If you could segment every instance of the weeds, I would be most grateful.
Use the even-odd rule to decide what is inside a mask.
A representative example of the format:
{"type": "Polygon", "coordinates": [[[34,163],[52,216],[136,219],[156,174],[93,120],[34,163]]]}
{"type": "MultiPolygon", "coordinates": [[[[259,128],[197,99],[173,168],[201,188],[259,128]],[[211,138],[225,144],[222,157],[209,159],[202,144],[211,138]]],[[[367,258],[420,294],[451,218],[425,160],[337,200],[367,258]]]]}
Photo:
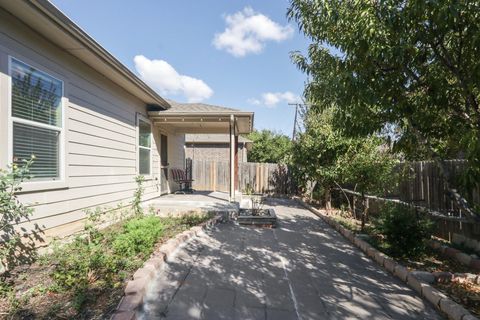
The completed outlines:
{"type": "MultiPolygon", "coordinates": [[[[132,274],[149,256],[158,242],[184,230],[207,220],[211,216],[204,214],[189,214],[179,217],[160,217],[153,215],[145,215],[139,203],[143,192],[142,181],[140,177],[132,208],[127,212],[119,207],[114,210],[96,208],[85,212],[86,216],[84,231],[70,242],[60,245],[58,241],[51,244],[51,253],[40,256],[36,264],[44,276],[40,282],[33,274],[26,272],[14,278],[8,278],[9,281],[0,281],[0,297],[8,306],[8,314],[15,317],[64,318],[82,318],[96,312],[103,312],[90,307],[97,305],[99,300],[106,301],[108,310],[117,302],[121,289],[132,274]],[[16,285],[25,283],[33,283],[31,287],[22,293],[15,290],[16,285]],[[106,220],[117,222],[103,229],[101,227],[106,220]],[[49,301],[52,295],[66,301],[53,302],[49,301]],[[36,311],[39,306],[43,311],[40,316],[36,311]],[[39,300],[46,304],[42,307],[39,300]]],[[[154,209],[150,209],[149,213],[154,213],[154,209]]]]}
{"type": "Polygon", "coordinates": [[[143,215],[143,209],[141,205],[142,198],[144,191],[143,183],[144,181],[144,176],[140,175],[135,177],[135,181],[137,185],[137,187],[134,193],[134,198],[132,202],[132,208],[135,215],[135,216],[139,217],[139,216],[143,215]]]}
{"type": "Polygon", "coordinates": [[[154,245],[157,241],[164,230],[164,226],[160,218],[155,216],[147,216],[145,217],[133,219],[124,224],[122,233],[118,235],[112,243],[112,247],[115,253],[120,254],[126,257],[131,257],[140,254],[144,256],[151,254],[154,245]]]}
{"type": "Polygon", "coordinates": [[[21,203],[18,199],[17,193],[22,190],[21,184],[25,181],[31,179],[29,170],[36,158],[32,155],[31,159],[23,161],[22,165],[13,164],[6,170],[0,169],[0,211],[2,214],[0,216],[0,275],[3,271],[11,269],[20,263],[31,262],[34,260],[36,254],[35,241],[41,241],[41,231],[36,224],[35,229],[30,232],[16,228],[17,224],[24,219],[28,220],[33,211],[33,209],[21,203]]]}

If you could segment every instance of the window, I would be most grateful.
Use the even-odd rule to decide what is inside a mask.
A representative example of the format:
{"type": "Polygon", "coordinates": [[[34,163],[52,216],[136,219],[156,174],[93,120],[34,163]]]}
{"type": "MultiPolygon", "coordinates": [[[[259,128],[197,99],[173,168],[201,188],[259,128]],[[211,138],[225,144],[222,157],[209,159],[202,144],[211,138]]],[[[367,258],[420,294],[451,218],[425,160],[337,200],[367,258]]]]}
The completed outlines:
{"type": "Polygon", "coordinates": [[[11,106],[12,162],[18,165],[22,165],[24,161],[30,159],[33,154],[36,158],[30,170],[33,180],[61,180],[60,143],[63,132],[63,109],[62,105],[63,89],[63,82],[18,60],[11,58],[10,70],[11,80],[11,106]]]}
{"type": "Polygon", "coordinates": [[[139,161],[139,174],[144,175],[151,175],[151,139],[152,141],[151,134],[151,128],[150,123],[139,118],[138,121],[139,139],[138,143],[139,161]]]}

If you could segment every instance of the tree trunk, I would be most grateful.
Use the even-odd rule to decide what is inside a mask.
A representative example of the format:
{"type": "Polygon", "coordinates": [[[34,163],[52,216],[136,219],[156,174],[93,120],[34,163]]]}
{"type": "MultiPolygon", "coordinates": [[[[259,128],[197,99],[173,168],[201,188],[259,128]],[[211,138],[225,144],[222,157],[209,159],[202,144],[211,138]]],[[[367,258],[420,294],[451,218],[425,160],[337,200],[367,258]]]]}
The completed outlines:
{"type": "Polygon", "coordinates": [[[324,195],[325,203],[325,209],[328,211],[326,212],[330,212],[331,208],[331,192],[330,188],[327,188],[325,191],[324,195]]]}
{"type": "Polygon", "coordinates": [[[347,200],[348,206],[348,208],[351,212],[352,210],[352,208],[350,200],[348,196],[345,192],[343,188],[336,182],[334,182],[343,194],[344,195],[346,200],[347,200]]]}
{"type": "Polygon", "coordinates": [[[357,196],[353,195],[352,204],[352,213],[353,217],[356,221],[357,218],[356,211],[356,197],[357,196]]]}
{"type": "Polygon", "coordinates": [[[364,207],[362,212],[361,223],[361,231],[363,232],[365,227],[367,216],[368,218],[368,199],[366,199],[364,193],[362,193],[362,200],[364,207]]]}

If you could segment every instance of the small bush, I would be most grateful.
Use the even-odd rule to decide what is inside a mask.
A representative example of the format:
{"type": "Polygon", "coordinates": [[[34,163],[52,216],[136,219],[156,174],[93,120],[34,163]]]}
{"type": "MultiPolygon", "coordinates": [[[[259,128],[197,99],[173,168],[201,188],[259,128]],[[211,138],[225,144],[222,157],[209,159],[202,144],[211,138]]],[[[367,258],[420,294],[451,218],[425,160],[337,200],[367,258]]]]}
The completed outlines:
{"type": "Polygon", "coordinates": [[[154,244],[158,241],[164,229],[164,226],[160,218],[153,216],[146,216],[139,218],[135,218],[125,223],[123,227],[123,232],[120,234],[113,240],[112,247],[115,253],[130,257],[141,253],[146,256],[152,253],[154,244]]]}
{"type": "Polygon", "coordinates": [[[5,170],[0,169],[0,274],[7,270],[13,269],[17,265],[24,263],[30,263],[36,258],[36,250],[35,241],[41,239],[42,230],[35,223],[35,228],[29,232],[22,228],[20,229],[16,227],[21,221],[28,220],[33,212],[32,208],[21,203],[18,198],[17,193],[22,190],[22,183],[30,179],[31,177],[29,170],[35,158],[32,154],[31,160],[23,160],[22,165],[14,164],[10,166],[5,170]]]}
{"type": "Polygon", "coordinates": [[[430,220],[426,217],[416,212],[415,209],[400,205],[386,205],[383,209],[380,217],[375,223],[378,230],[385,238],[388,248],[389,253],[397,257],[403,257],[418,256],[424,251],[426,240],[430,238],[433,226],[430,220]]]}
{"type": "Polygon", "coordinates": [[[189,228],[190,227],[197,225],[207,220],[211,217],[211,214],[206,214],[192,213],[194,214],[189,214],[183,215],[176,219],[179,219],[179,224],[184,225],[189,228]]]}
{"type": "Polygon", "coordinates": [[[89,284],[101,279],[106,283],[110,282],[113,276],[120,267],[120,261],[115,259],[100,243],[96,243],[90,242],[86,239],[76,238],[73,242],[60,248],[55,249],[54,254],[56,264],[54,269],[53,278],[58,286],[63,289],[69,289],[73,288],[77,289],[86,288],[89,284]]]}
{"type": "Polygon", "coordinates": [[[134,193],[134,197],[131,204],[132,204],[132,208],[136,217],[142,216],[143,214],[143,209],[141,205],[143,195],[145,190],[143,186],[144,180],[145,182],[144,176],[139,175],[135,177],[135,181],[137,185],[137,187],[134,193]]]}

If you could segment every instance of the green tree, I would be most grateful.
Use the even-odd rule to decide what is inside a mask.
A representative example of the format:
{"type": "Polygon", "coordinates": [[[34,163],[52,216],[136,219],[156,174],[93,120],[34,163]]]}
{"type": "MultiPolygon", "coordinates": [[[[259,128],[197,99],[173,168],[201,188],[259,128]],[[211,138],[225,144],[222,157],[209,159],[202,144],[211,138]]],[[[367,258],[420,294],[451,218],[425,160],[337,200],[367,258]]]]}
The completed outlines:
{"type": "Polygon", "coordinates": [[[399,134],[394,146],[411,158],[426,154],[442,167],[449,192],[470,215],[474,215],[464,200],[449,183],[449,173],[443,168],[442,159],[454,156],[461,152],[470,161],[467,184],[474,185],[480,181],[480,59],[480,2],[463,0],[455,1],[393,1],[292,0],[287,16],[297,22],[304,33],[312,42],[305,56],[297,52],[291,56],[299,68],[308,74],[310,80],[305,89],[306,98],[314,103],[333,103],[339,107],[338,117],[347,133],[354,135],[371,135],[390,125],[394,126],[399,134]]]}
{"type": "Polygon", "coordinates": [[[253,140],[253,145],[252,150],[249,151],[248,156],[248,161],[251,162],[276,163],[284,162],[288,154],[291,147],[291,140],[286,135],[265,129],[261,131],[254,131],[248,135],[248,139],[253,140]]]}
{"type": "MultiPolygon", "coordinates": [[[[401,172],[398,167],[399,162],[389,151],[385,146],[384,140],[376,136],[366,138],[359,138],[351,140],[348,150],[339,157],[338,164],[342,183],[348,185],[353,186],[354,191],[359,192],[363,208],[361,216],[362,226],[362,231],[368,218],[368,211],[369,207],[366,195],[385,195],[395,189],[400,179],[401,172]]],[[[355,216],[355,197],[352,210],[355,216]]]]}
{"type": "Polygon", "coordinates": [[[290,161],[299,185],[310,194],[315,187],[320,188],[325,200],[325,206],[329,208],[331,189],[340,183],[340,171],[339,162],[340,156],[347,151],[352,139],[344,137],[333,125],[334,109],[331,108],[320,111],[312,109],[308,112],[304,121],[305,127],[305,131],[299,135],[291,150],[291,156],[290,161]]]}
{"type": "Polygon", "coordinates": [[[299,182],[303,181],[318,184],[324,195],[326,208],[330,208],[330,197],[332,188],[339,188],[343,185],[347,185],[360,193],[364,206],[362,221],[365,222],[368,214],[365,195],[370,194],[380,194],[390,191],[395,185],[397,176],[393,174],[394,168],[398,161],[392,156],[383,139],[378,136],[360,137],[355,137],[344,136],[343,131],[336,127],[336,107],[330,107],[323,110],[311,109],[307,114],[305,121],[305,132],[300,134],[298,139],[292,148],[291,157],[291,164],[297,175],[299,182]]]}

